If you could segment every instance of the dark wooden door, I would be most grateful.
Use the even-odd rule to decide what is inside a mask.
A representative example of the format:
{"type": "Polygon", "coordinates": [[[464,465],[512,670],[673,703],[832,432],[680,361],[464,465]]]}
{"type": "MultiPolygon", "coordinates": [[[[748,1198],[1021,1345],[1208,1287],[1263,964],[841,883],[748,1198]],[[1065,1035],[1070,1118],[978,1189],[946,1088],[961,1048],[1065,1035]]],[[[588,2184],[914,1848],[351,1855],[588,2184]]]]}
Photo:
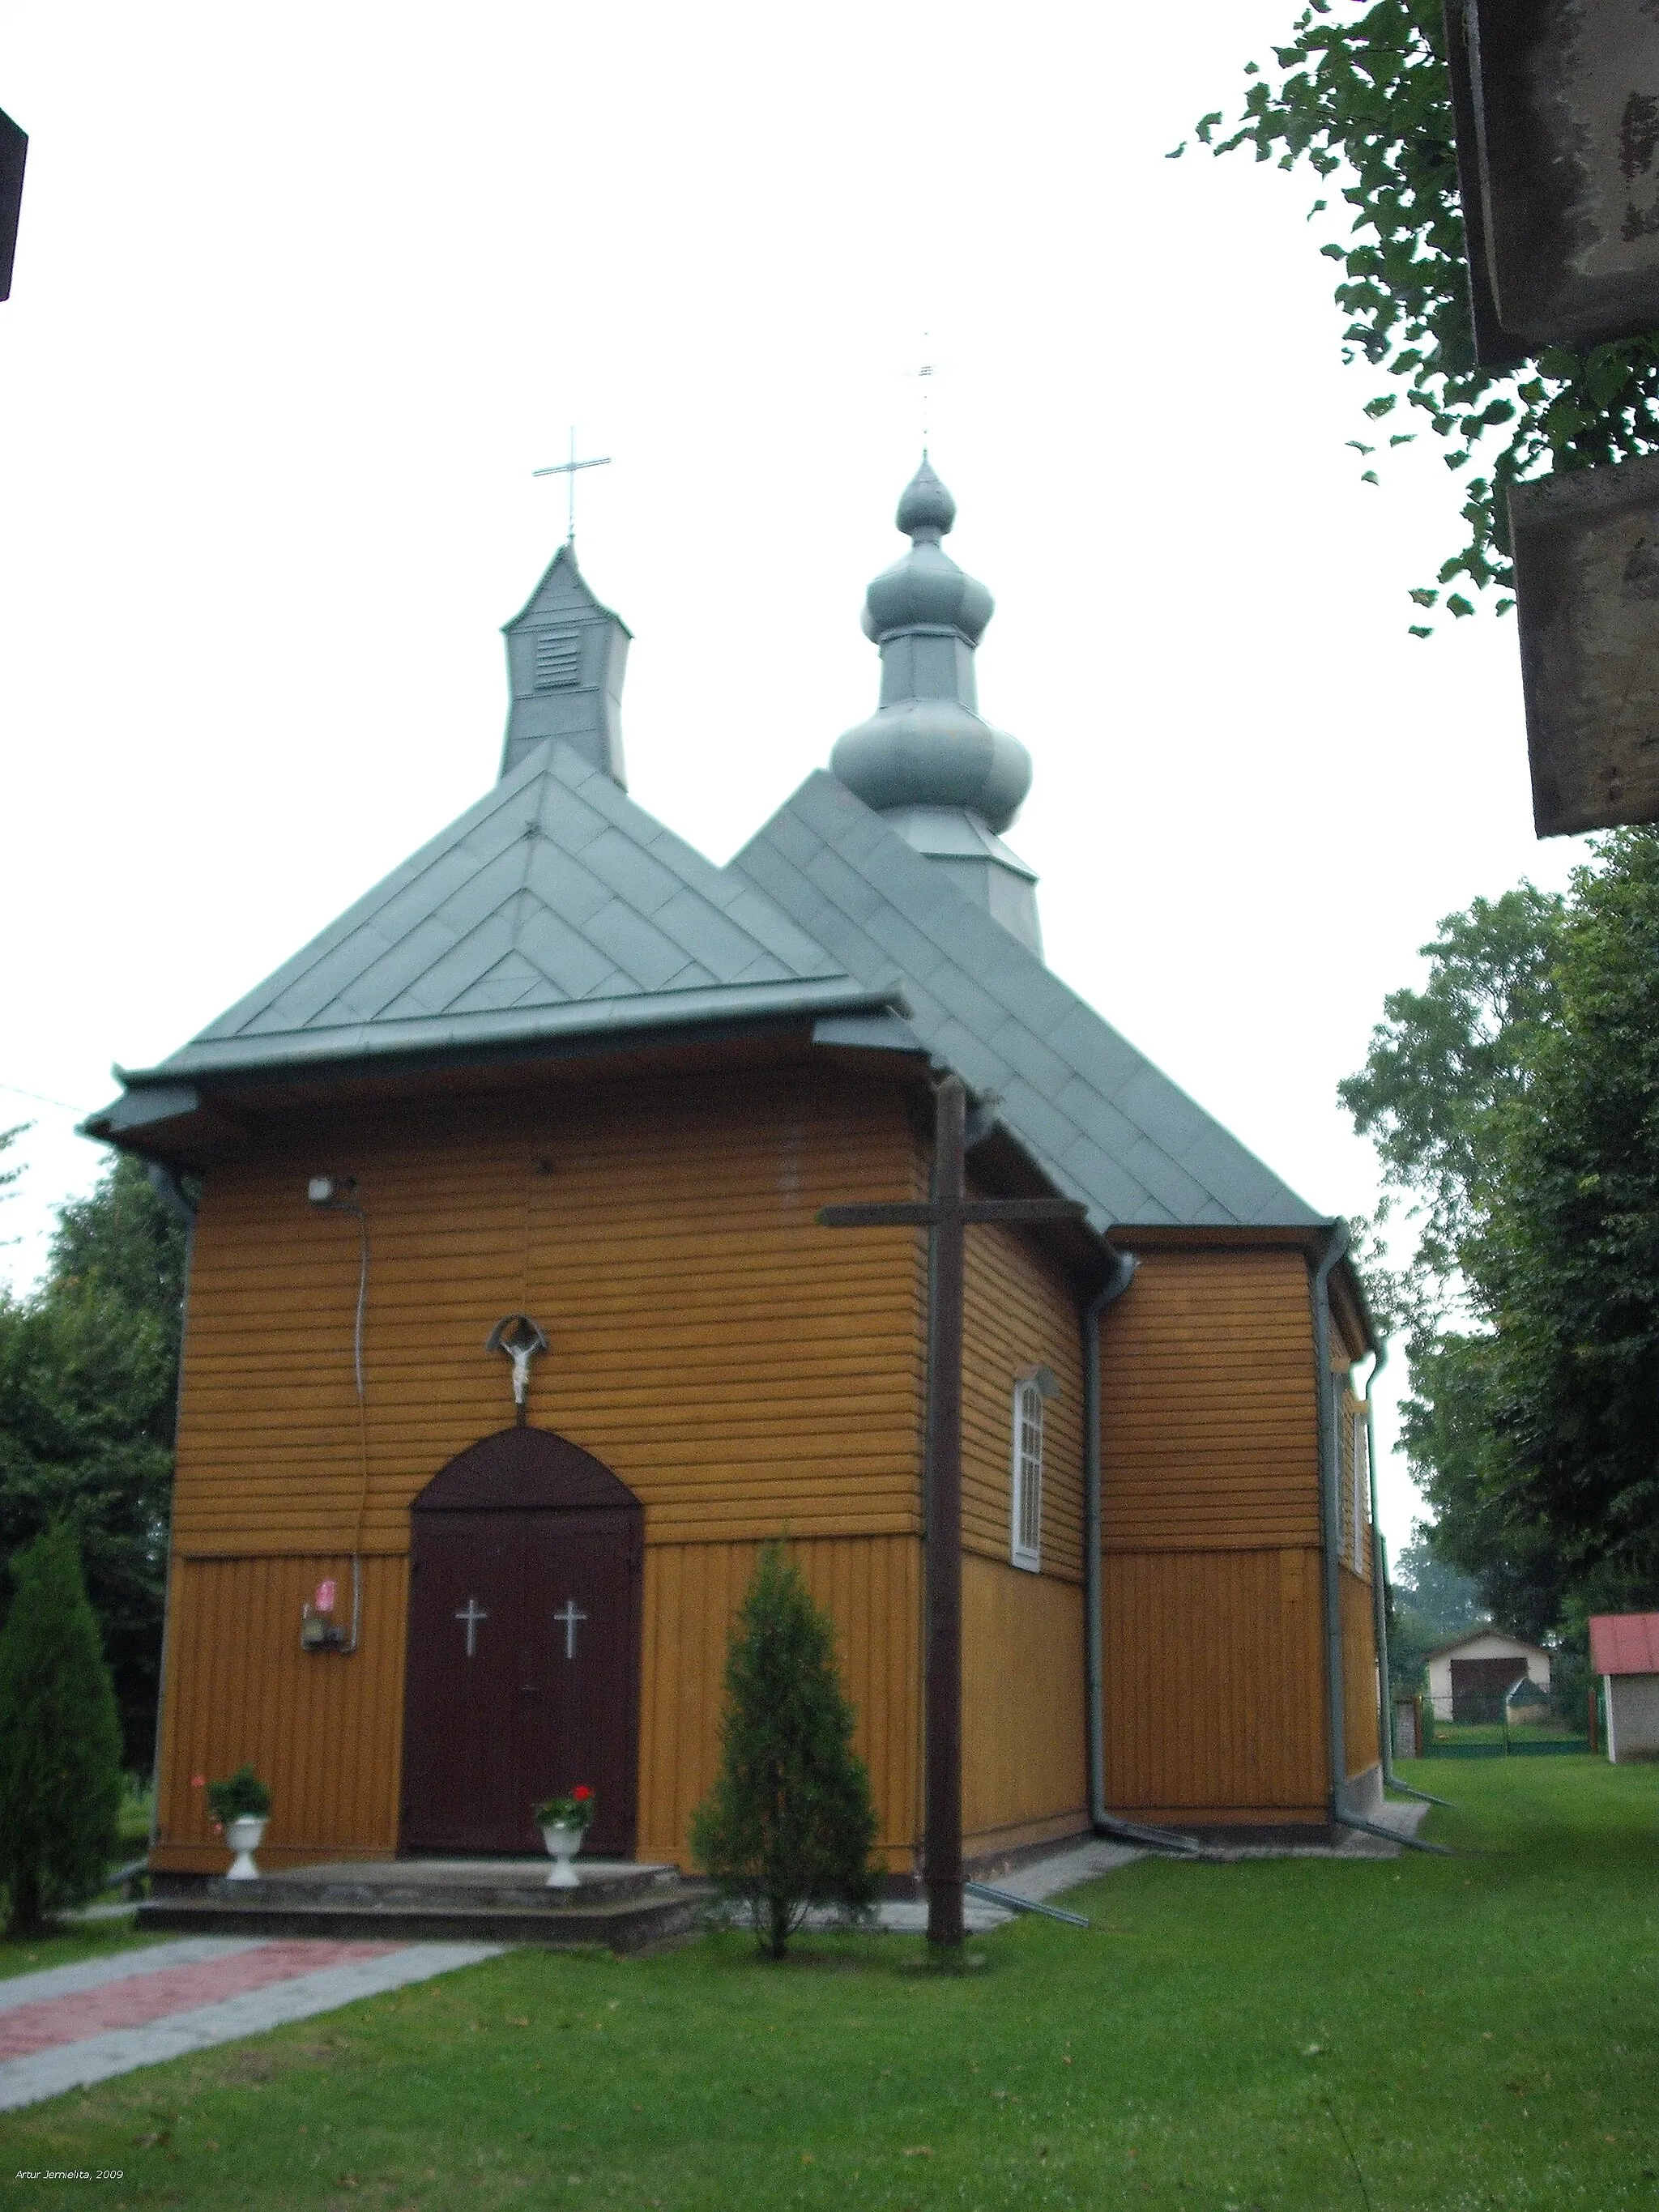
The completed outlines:
{"type": "Polygon", "coordinates": [[[520,1770],[534,1799],[566,1793],[583,1783],[596,1792],[595,1814],[584,1849],[600,1856],[628,1856],[634,1846],[633,1709],[638,1695],[633,1656],[635,1554],[630,1533],[617,1514],[526,1516],[520,1621],[520,1770]]]}
{"type": "Polygon", "coordinates": [[[595,1818],[585,1848],[598,1856],[629,1856],[635,1850],[641,1510],[612,1475],[587,1461],[628,1503],[589,1504],[595,1483],[526,1480],[560,1474],[559,1453],[587,1460],[564,1440],[519,1430],[484,1442],[428,1486],[413,1512],[401,1844],[406,1850],[511,1855],[541,1851],[532,1805],[584,1783],[595,1792],[595,1818]],[[552,1489],[582,1503],[524,1503],[552,1489]],[[480,1455],[491,1482],[478,1482],[480,1455]]]}
{"type": "Polygon", "coordinates": [[[1506,1693],[1528,1670],[1522,1659],[1487,1658],[1474,1660],[1453,1660],[1450,1663],[1453,1711],[1451,1717],[1455,1723],[1491,1723],[1503,1721],[1506,1693]]]}
{"type": "Polygon", "coordinates": [[[519,1807],[520,1760],[514,1741],[518,1728],[518,1626],[522,1576],[514,1516],[433,1516],[418,1523],[411,1564],[403,1825],[405,1848],[471,1852],[510,1852],[527,1850],[523,1808],[519,1807]]]}

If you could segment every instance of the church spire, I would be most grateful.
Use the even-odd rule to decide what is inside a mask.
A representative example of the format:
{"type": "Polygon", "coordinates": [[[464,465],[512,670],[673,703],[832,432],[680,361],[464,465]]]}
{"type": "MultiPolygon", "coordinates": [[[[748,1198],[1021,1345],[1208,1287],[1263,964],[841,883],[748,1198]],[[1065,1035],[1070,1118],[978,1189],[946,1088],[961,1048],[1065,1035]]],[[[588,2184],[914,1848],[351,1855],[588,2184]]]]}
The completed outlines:
{"type": "Polygon", "coordinates": [[[1018,740],[986,723],[978,712],[974,653],[995,605],[988,589],[950,559],[940,542],[956,521],[955,501],[925,455],[901,497],[896,526],[912,538],[910,550],[869,585],[863,617],[865,634],[880,647],[881,701],[875,714],[840,737],[831,756],[831,773],[937,862],[1014,934],[1040,951],[1033,874],[1000,840],[1030,789],[1030,757],[1018,740]]]}
{"type": "Polygon", "coordinates": [[[562,546],[522,611],[504,627],[508,663],[510,704],[501,775],[508,775],[528,753],[550,736],[563,738],[626,790],[620,720],[620,698],[631,633],[616,615],[599,602],[578,568],[573,539],[562,546]]]}

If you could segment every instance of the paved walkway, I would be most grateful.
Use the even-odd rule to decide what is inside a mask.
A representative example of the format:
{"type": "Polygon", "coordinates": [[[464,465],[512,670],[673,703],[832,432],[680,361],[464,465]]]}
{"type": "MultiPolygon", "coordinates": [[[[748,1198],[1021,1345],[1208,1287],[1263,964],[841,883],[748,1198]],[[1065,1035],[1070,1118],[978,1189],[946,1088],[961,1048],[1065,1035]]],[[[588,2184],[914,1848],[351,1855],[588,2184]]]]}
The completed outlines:
{"type": "MultiPolygon", "coordinates": [[[[1102,1838],[1066,1844],[1021,1865],[1017,1871],[1000,1878],[990,1885],[1010,1894],[1041,1902],[1145,1856],[1140,1849],[1102,1838]]],[[[925,1932],[928,1911],[925,1898],[882,1900],[875,1909],[875,1923],[885,1931],[906,1933],[925,1932]]],[[[964,1900],[963,1920],[968,1934],[982,1934],[1008,1923],[1018,1916],[1014,1910],[969,1894],[964,1900]]],[[[844,1914],[828,1909],[809,1912],[805,1923],[809,1928],[829,1930],[846,1925],[844,1914]]]]}
{"type": "Polygon", "coordinates": [[[0,1980],[0,2110],[16,2108],[149,2064],[256,2033],[495,1955],[501,1946],[480,1943],[392,1943],[194,1937],[0,1980]]]}

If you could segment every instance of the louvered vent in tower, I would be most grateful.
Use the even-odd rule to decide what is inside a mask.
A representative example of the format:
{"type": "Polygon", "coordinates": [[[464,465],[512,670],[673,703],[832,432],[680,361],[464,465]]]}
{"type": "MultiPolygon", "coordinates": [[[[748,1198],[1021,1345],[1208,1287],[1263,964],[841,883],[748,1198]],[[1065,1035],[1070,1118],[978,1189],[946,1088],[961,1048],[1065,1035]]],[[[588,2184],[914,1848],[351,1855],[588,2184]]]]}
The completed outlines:
{"type": "Polygon", "coordinates": [[[576,686],[580,678],[580,633],[576,629],[544,629],[536,635],[534,641],[534,690],[538,694],[576,686]]]}

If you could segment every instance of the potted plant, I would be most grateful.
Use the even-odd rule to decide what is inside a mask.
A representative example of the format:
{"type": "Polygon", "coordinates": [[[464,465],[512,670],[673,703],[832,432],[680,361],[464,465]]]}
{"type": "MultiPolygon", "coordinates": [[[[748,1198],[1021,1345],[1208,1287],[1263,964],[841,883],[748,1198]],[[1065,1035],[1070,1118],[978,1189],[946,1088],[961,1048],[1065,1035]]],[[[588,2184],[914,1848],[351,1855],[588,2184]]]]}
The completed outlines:
{"type": "Polygon", "coordinates": [[[258,1777],[251,1762],[246,1762],[228,1778],[208,1784],[207,1794],[210,1807],[224,1833],[226,1842],[235,1855],[226,1878],[241,1880],[258,1878],[252,1855],[262,1841],[271,1805],[270,1790],[258,1777]]]}
{"type": "Polygon", "coordinates": [[[548,1887],[568,1888],[579,1886],[580,1878],[572,1863],[592,1817],[596,1801],[593,1790],[587,1784],[578,1784],[566,1796],[550,1798],[535,1806],[534,1817],[542,1832],[546,1849],[555,1863],[548,1879],[548,1887]]]}

